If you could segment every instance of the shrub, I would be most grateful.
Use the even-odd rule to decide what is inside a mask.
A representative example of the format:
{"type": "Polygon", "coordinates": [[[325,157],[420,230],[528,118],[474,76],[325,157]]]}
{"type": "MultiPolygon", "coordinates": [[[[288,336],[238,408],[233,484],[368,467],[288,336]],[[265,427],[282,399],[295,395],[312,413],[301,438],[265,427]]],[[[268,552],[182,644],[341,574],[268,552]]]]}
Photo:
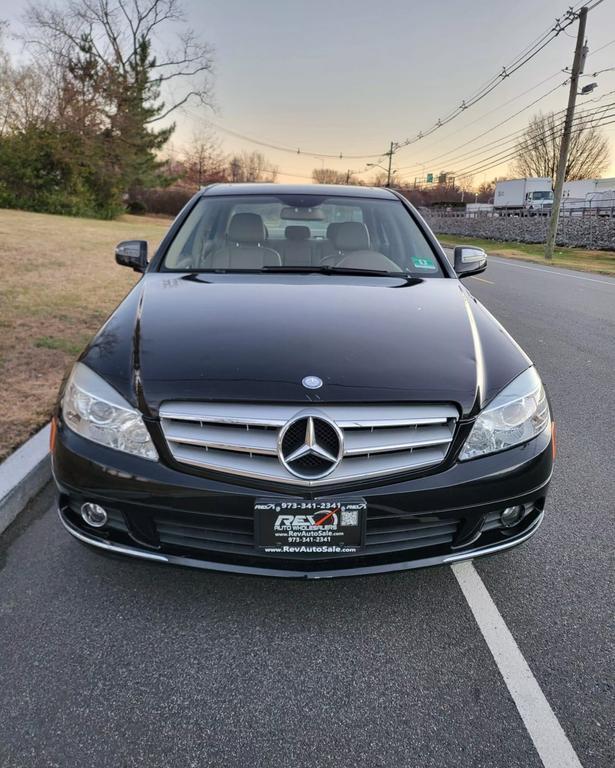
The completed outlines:
{"type": "Polygon", "coordinates": [[[102,145],[87,141],[78,135],[50,128],[31,127],[23,132],[10,134],[0,137],[0,207],[18,208],[40,212],[109,219],[118,215],[123,209],[120,192],[112,169],[107,163],[102,145]]]}
{"type": "Polygon", "coordinates": [[[143,200],[135,199],[137,200],[129,200],[127,207],[127,211],[132,214],[137,215],[143,215],[148,212],[148,208],[146,204],[143,200]]]}
{"type": "Polygon", "coordinates": [[[142,205],[148,213],[157,214],[163,214],[175,217],[193,195],[193,191],[180,187],[169,187],[167,188],[140,188],[132,191],[127,207],[132,213],[132,207],[136,205],[142,205]]]}

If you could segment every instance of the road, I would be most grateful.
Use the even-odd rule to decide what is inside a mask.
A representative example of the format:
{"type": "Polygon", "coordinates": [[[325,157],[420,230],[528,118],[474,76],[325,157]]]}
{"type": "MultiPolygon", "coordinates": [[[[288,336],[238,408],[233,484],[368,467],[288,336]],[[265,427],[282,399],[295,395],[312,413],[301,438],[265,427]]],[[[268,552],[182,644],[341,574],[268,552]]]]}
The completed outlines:
{"type": "Polygon", "coordinates": [[[79,545],[60,530],[48,488],[0,540],[0,764],[4,768],[128,766],[294,767],[483,767],[611,768],[615,763],[613,724],[615,706],[613,600],[614,590],[615,328],[615,280],[493,258],[486,273],[466,283],[532,356],[549,388],[558,425],[559,456],[542,529],[526,546],[474,564],[552,716],[550,721],[530,697],[523,718],[511,694],[522,675],[515,667],[506,680],[495,663],[493,643],[487,642],[452,570],[448,567],[365,578],[308,582],[292,582],[213,574],[103,557],[79,545]],[[536,733],[542,734],[552,757],[536,750],[536,733]]]}

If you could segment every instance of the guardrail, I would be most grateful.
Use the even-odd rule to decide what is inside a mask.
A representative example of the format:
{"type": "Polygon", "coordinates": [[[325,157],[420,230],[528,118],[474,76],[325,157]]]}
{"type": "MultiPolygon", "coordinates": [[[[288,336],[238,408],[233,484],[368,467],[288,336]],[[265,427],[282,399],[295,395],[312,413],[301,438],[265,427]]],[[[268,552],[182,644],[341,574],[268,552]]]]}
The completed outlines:
{"type": "MultiPolygon", "coordinates": [[[[469,210],[441,207],[432,207],[424,210],[427,215],[434,215],[447,218],[471,218],[475,219],[490,218],[504,218],[508,217],[521,218],[549,217],[551,213],[551,207],[530,210],[526,209],[469,210]]],[[[560,219],[568,217],[594,217],[615,218],[615,198],[605,201],[601,201],[599,205],[583,204],[568,205],[563,201],[560,211],[560,219]]]]}

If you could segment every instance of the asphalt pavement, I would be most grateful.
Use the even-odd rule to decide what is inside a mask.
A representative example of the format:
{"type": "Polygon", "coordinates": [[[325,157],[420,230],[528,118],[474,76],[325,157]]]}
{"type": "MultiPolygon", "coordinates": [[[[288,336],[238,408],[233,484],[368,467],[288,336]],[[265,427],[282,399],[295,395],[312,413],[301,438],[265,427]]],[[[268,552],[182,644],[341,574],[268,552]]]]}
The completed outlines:
{"type": "MultiPolygon", "coordinates": [[[[78,544],[60,528],[49,487],[0,539],[0,766],[4,768],[142,766],[149,768],[200,767],[447,767],[539,768],[544,765],[506,680],[450,567],[362,578],[304,582],[215,574],[102,556],[78,544]]],[[[543,526],[535,537],[517,549],[474,564],[580,764],[586,768],[610,768],[614,765],[615,647],[613,627],[615,495],[615,279],[493,258],[486,273],[466,283],[534,359],[550,392],[558,429],[559,454],[543,526]]]]}

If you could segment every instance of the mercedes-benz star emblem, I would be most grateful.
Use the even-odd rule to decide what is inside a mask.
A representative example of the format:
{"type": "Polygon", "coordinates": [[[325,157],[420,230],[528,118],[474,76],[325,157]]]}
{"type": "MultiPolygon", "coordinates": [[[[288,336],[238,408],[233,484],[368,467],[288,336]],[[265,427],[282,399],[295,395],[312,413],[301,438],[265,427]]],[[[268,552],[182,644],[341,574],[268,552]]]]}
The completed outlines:
{"type": "Polygon", "coordinates": [[[306,388],[311,389],[317,389],[323,386],[323,381],[319,377],[311,375],[304,377],[302,381],[302,385],[306,388]]]}
{"type": "Polygon", "coordinates": [[[341,460],[343,452],[343,436],[341,431],[334,423],[323,417],[317,415],[303,414],[296,417],[287,423],[280,432],[278,444],[278,452],[281,463],[294,475],[305,480],[319,479],[333,472],[341,460]]]}

